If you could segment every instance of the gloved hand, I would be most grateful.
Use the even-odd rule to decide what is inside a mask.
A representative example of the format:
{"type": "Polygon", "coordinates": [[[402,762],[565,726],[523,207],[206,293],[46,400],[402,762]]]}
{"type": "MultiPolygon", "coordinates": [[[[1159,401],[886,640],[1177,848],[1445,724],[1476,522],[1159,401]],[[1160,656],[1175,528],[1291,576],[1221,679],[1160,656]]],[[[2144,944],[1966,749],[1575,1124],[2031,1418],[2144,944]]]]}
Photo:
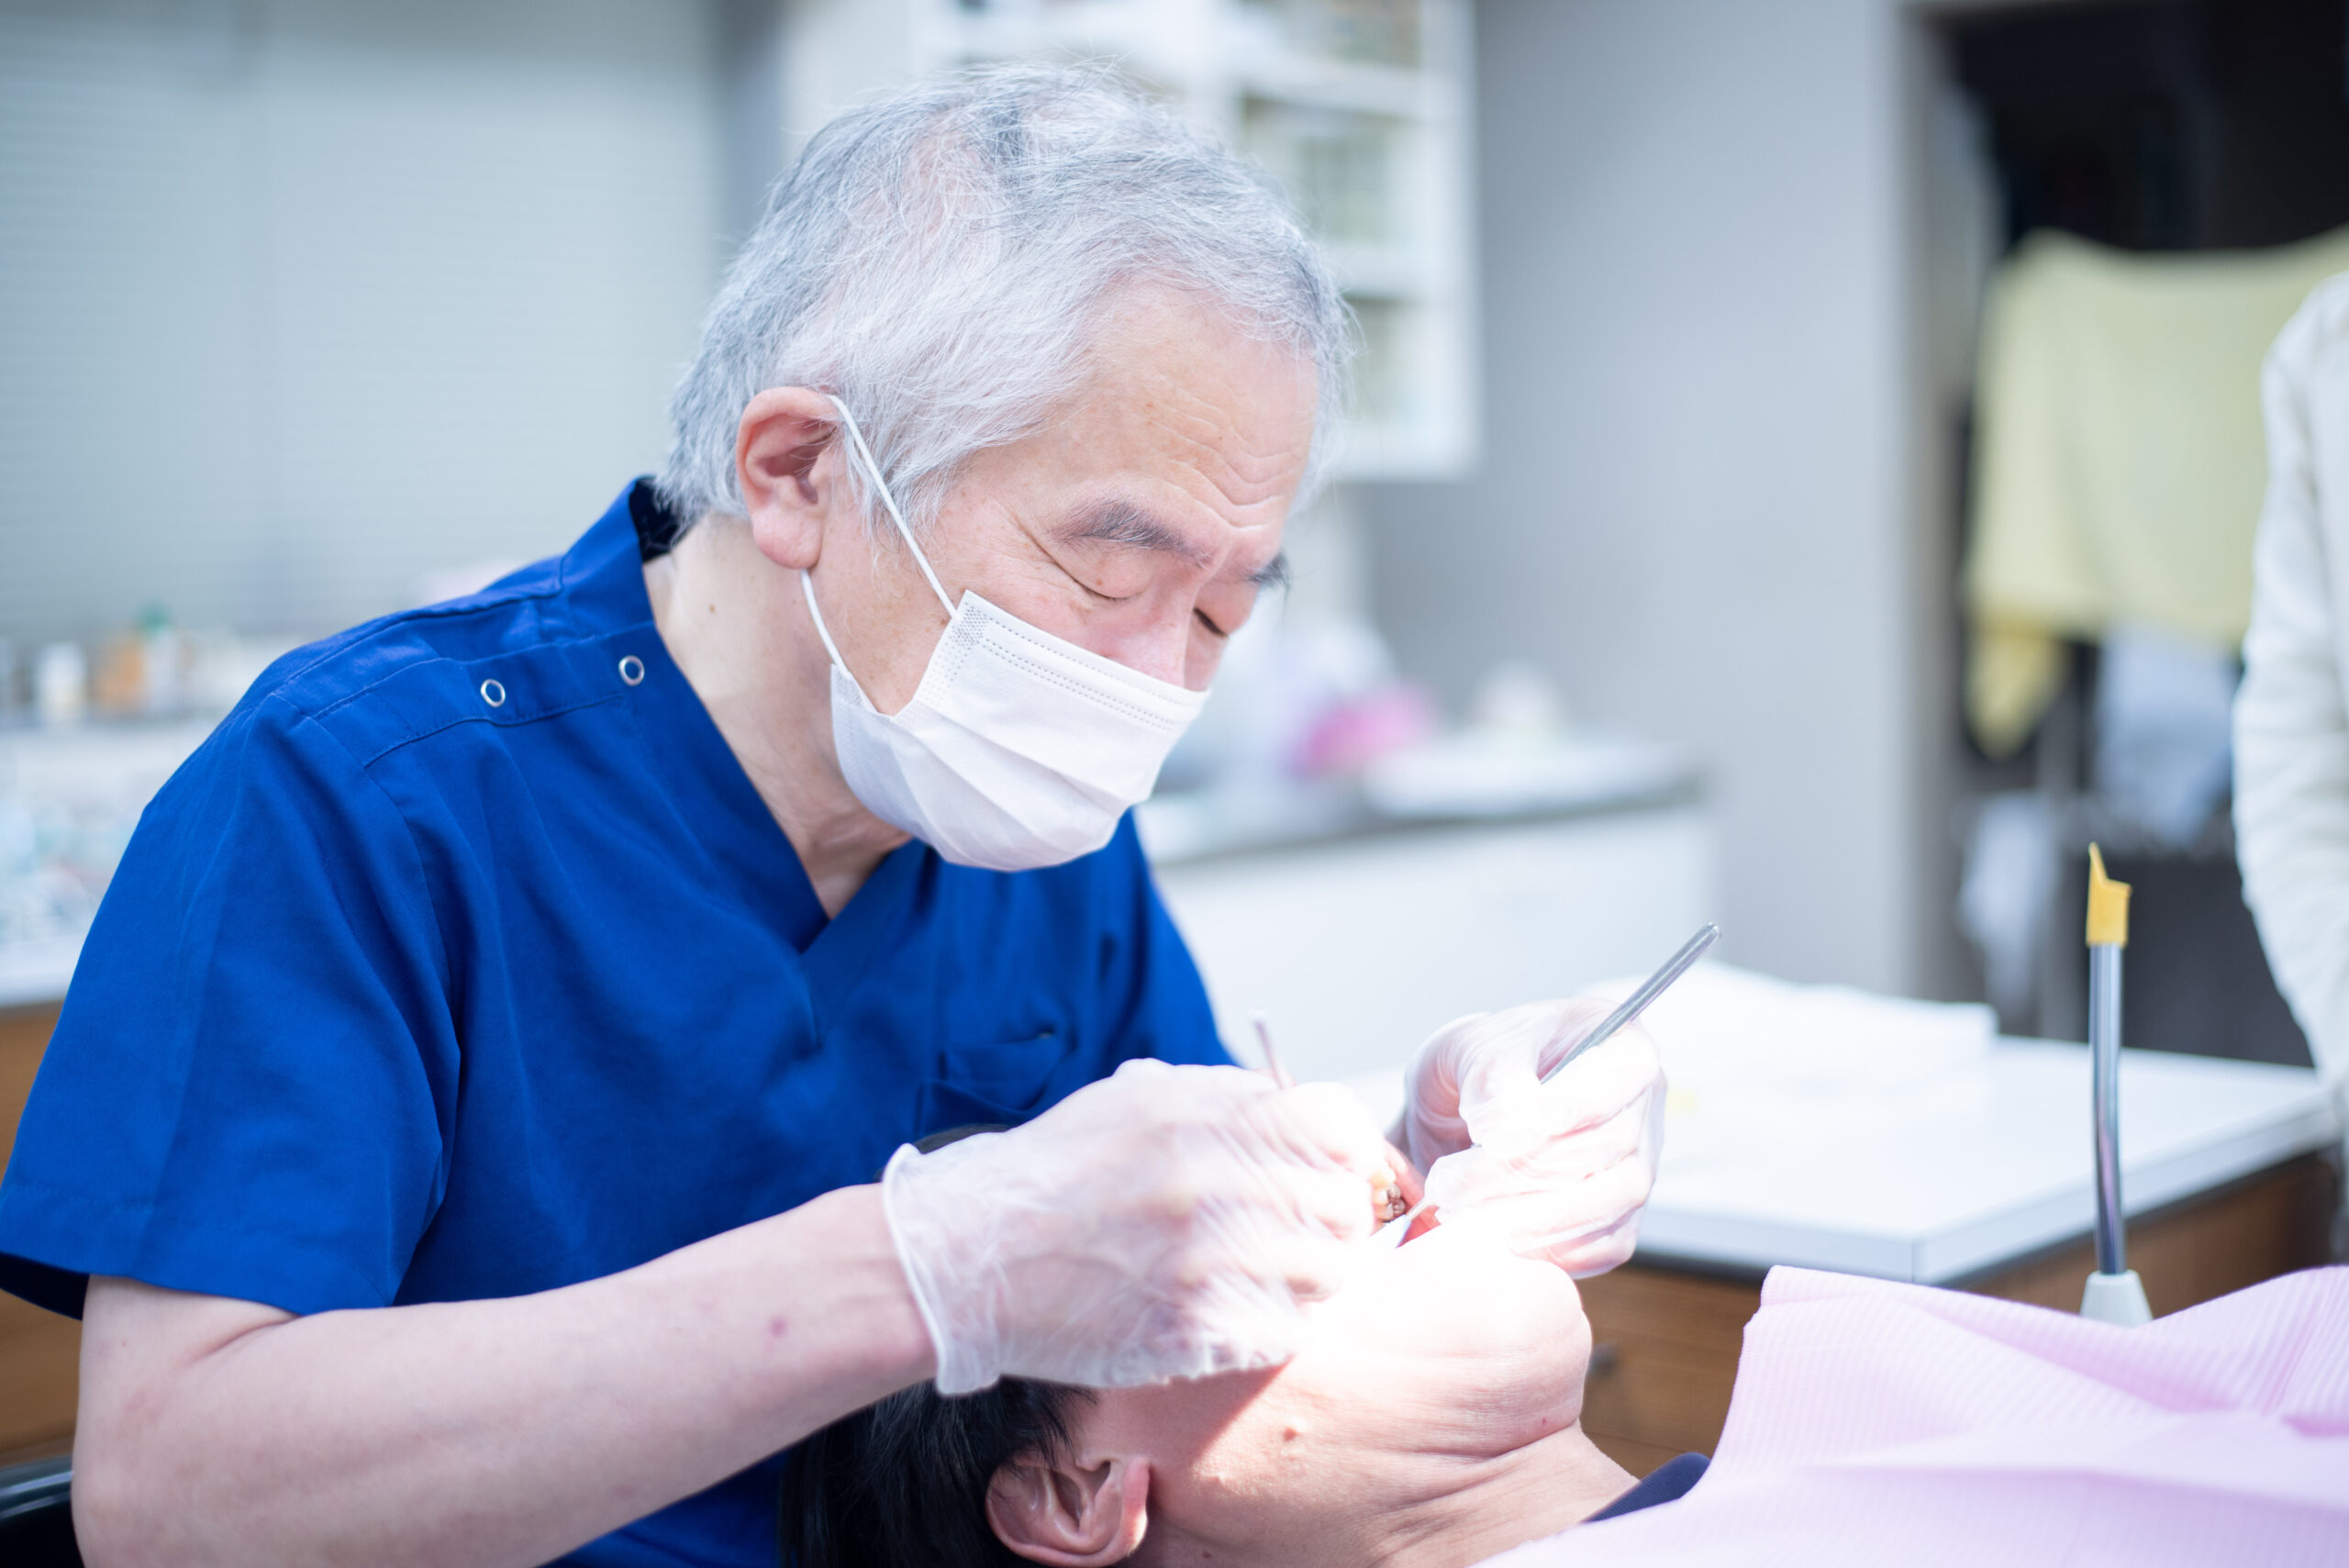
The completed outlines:
{"type": "Polygon", "coordinates": [[[1614,1009],[1602,998],[1533,1003],[1494,1014],[1472,1015],[1445,1027],[1422,1045],[1407,1074],[1406,1151],[1427,1173],[1425,1195],[1445,1226],[1466,1225],[1492,1231],[1522,1255],[1546,1260],[1578,1276],[1605,1272],[1630,1258],[1660,1152],[1665,1085],[1653,1041],[1634,1025],[1591,1050],[1546,1085],[1540,1076],[1614,1009]]]}
{"type": "Polygon", "coordinates": [[[1228,1067],[1175,1066],[1142,1059],[1079,1091],[1023,1128],[967,1138],[925,1155],[901,1147],[883,1174],[883,1200],[896,1247],[937,1352],[936,1387],[944,1394],[970,1393],[1009,1374],[1091,1386],[1120,1386],[1276,1364],[1292,1356],[1301,1339],[1301,1303],[1330,1295],[1362,1258],[1356,1243],[1373,1230],[1372,1176],[1389,1162],[1386,1147],[1358,1101],[1335,1084],[1279,1089],[1262,1074],[1228,1067]]]}

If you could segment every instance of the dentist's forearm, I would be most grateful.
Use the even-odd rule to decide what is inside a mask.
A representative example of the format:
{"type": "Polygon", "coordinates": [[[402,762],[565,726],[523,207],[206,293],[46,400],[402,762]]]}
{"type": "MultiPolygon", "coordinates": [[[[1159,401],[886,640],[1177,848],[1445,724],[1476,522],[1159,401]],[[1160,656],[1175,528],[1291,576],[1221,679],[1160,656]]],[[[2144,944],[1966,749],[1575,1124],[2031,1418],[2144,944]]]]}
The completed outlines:
{"type": "Polygon", "coordinates": [[[93,1280],[86,1306],[73,1506],[83,1556],[95,1568],[340,1562],[464,1568],[537,1564],[726,1477],[843,1415],[930,1374],[932,1350],[898,1265],[874,1187],[846,1189],[610,1277],[522,1298],[322,1313],[305,1318],[244,1301],[174,1293],[124,1280],[93,1280]]]}

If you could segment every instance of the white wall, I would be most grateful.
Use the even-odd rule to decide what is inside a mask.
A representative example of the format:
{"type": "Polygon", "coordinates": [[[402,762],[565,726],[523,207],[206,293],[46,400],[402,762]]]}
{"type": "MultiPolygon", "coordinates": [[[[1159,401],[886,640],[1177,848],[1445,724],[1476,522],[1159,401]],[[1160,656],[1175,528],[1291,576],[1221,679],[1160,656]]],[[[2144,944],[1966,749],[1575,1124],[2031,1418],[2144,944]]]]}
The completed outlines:
{"type": "Polygon", "coordinates": [[[1912,495],[1902,450],[1909,438],[1899,32],[1891,0],[1483,0],[1477,10],[1486,388],[1485,465],[1471,483],[1369,490],[1379,615],[1409,667],[1456,698],[1494,661],[1522,654],[1554,673],[1582,721],[1687,742],[1710,761],[1720,822],[1725,949],[1735,961],[1785,975],[1903,990],[1916,980],[1919,845],[1912,495]]]}
{"type": "Polygon", "coordinates": [[[184,620],[317,632],[406,603],[420,573],[490,556],[529,557],[560,549],[664,450],[666,393],[688,355],[722,259],[725,179],[713,7],[685,0],[226,0],[214,4],[0,1],[0,637],[96,636],[159,600],[184,620]]]}

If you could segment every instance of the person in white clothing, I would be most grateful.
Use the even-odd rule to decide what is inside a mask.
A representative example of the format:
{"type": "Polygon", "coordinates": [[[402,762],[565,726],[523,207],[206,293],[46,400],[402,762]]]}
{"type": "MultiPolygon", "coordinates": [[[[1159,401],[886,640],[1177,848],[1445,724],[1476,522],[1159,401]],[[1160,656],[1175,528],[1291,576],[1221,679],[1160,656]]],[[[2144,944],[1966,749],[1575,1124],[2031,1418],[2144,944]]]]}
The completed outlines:
{"type": "Polygon", "coordinates": [[[2349,1077],[2349,625],[2340,608],[2349,598],[2349,272],[2318,285],[2283,330],[2266,358],[2263,388],[2270,475],[2256,539],[2253,615],[2244,646],[2245,672],[2234,708],[2235,827],[2245,894],[2276,978],[2308,1039],[2314,1063],[2338,1097],[2349,1077]]]}

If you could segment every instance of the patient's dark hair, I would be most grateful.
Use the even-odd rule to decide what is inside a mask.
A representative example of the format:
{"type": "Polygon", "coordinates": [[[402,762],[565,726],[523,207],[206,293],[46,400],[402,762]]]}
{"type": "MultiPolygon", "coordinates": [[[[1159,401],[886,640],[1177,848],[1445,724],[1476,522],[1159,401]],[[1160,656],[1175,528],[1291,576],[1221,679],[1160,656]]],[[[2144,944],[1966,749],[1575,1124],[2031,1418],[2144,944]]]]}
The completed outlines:
{"type": "MultiPolygon", "coordinates": [[[[1027,1562],[998,1541],[986,1518],[986,1497],[997,1469],[1025,1453],[1057,1459],[1068,1444],[1070,1423],[1089,1392],[1063,1385],[1008,1378],[974,1395],[946,1398],[929,1382],[901,1391],[808,1437],[785,1458],[778,1531],[784,1562],[805,1568],[1023,1568],[1027,1562]]],[[[931,1135],[916,1144],[924,1152],[989,1128],[968,1127],[931,1135]]]]}
{"type": "Polygon", "coordinates": [[[927,1383],[900,1392],[811,1436],[788,1457],[784,1475],[780,1528],[785,1561],[804,1568],[1026,1568],[1025,1562],[997,1540],[985,1515],[988,1488],[998,1467],[1026,1452],[1055,1457],[1067,1443],[1069,1420],[1087,1392],[1060,1385],[1008,1379],[975,1395],[946,1398],[927,1383]]]}

